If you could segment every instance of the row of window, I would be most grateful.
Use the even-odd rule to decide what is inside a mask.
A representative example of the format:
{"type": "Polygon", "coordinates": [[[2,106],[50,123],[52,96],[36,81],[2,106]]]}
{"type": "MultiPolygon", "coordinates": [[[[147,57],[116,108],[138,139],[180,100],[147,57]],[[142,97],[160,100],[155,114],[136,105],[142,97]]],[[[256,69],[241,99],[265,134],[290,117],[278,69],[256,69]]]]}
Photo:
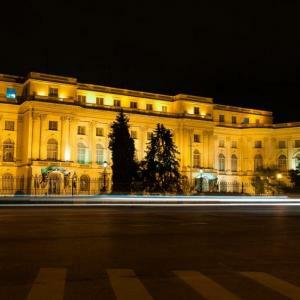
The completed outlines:
{"type": "MultiPolygon", "coordinates": [[[[79,102],[84,105],[85,103],[86,105],[86,96],[84,95],[78,95],[77,98],[78,102],[79,102]]],[[[103,106],[104,104],[104,98],[100,97],[96,97],[96,105],[99,106],[103,106]]],[[[133,109],[138,109],[138,102],[135,101],[131,101],[130,104],[130,108],[133,109]]],[[[114,107],[121,107],[121,100],[117,99],[114,99],[113,104],[114,107]]],[[[146,110],[149,111],[153,111],[153,104],[148,103],[147,105],[146,103],[146,110]]],[[[167,112],[168,110],[167,106],[162,106],[161,109],[162,112],[167,112]]]]}
{"type": "MultiPolygon", "coordinates": [[[[199,150],[194,150],[193,155],[193,167],[196,168],[200,168],[201,166],[201,158],[199,150]]],[[[278,158],[278,168],[283,171],[287,171],[287,157],[284,155],[280,155],[278,158]]],[[[263,159],[261,155],[256,155],[254,158],[254,170],[257,171],[263,167],[263,159]]],[[[226,161],[224,154],[219,154],[218,159],[218,170],[224,173],[225,169],[225,159],[226,161]]],[[[237,156],[235,154],[231,155],[231,171],[233,172],[237,172],[238,168],[238,160],[237,156]]]]}
{"type": "MultiPolygon", "coordinates": [[[[281,149],[285,149],[286,147],[286,141],[279,141],[278,144],[278,148],[281,149]]],[[[254,142],[254,148],[262,148],[262,141],[259,140],[254,142]]],[[[295,140],[294,144],[295,148],[300,148],[300,140],[295,140]]],[[[223,140],[219,140],[219,147],[224,148],[225,146],[225,141],[223,140]]],[[[231,148],[237,148],[237,141],[232,141],[231,148]]]]}
{"type": "MultiPolygon", "coordinates": [[[[225,123],[225,115],[219,115],[219,122],[221,123],[225,123]]],[[[249,124],[250,121],[248,117],[245,117],[241,123],[242,124],[249,124]]],[[[236,116],[232,116],[231,119],[231,123],[233,124],[237,124],[237,118],[236,116]]],[[[260,123],[260,119],[256,119],[256,125],[259,125],[260,123]]]]}

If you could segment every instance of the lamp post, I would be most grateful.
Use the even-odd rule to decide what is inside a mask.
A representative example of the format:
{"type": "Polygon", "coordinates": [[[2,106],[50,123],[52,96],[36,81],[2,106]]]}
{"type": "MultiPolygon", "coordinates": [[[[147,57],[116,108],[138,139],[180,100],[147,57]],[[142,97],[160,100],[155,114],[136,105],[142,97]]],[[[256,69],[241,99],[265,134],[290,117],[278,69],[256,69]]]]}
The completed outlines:
{"type": "Polygon", "coordinates": [[[200,193],[202,193],[203,189],[203,169],[200,169],[200,193]]]}
{"type": "Polygon", "coordinates": [[[281,184],[282,174],[281,173],[277,173],[276,177],[278,181],[278,185],[279,189],[278,193],[280,193],[281,189],[281,184]]]}
{"type": "Polygon", "coordinates": [[[72,197],[74,194],[74,187],[76,191],[76,186],[77,176],[75,172],[74,173],[72,177],[72,197]]]}
{"type": "Polygon", "coordinates": [[[105,160],[103,163],[104,170],[103,173],[103,186],[101,191],[104,193],[107,191],[106,183],[107,169],[106,171],[108,164],[105,160]]]}

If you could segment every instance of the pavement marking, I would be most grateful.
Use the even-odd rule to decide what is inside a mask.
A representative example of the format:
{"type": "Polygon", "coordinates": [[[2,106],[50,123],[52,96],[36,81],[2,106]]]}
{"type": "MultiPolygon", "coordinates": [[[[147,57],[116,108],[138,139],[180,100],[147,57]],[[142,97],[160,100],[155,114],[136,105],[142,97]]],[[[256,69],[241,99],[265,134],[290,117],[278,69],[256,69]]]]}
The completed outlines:
{"type": "Polygon", "coordinates": [[[130,269],[108,269],[107,272],[112,287],[116,297],[119,300],[153,300],[152,296],[148,293],[141,281],[137,278],[135,272],[130,269]]]}
{"type": "Polygon", "coordinates": [[[263,285],[291,299],[300,299],[300,288],[288,282],[263,272],[243,272],[239,273],[263,285]]]}
{"type": "Polygon", "coordinates": [[[30,292],[26,300],[63,300],[64,294],[64,289],[66,277],[66,269],[50,268],[42,268],[39,272],[30,292]]]}
{"type": "Polygon", "coordinates": [[[239,298],[229,291],[227,290],[217,283],[199,272],[193,271],[174,271],[175,274],[182,280],[191,287],[199,294],[206,299],[211,300],[220,300],[218,299],[227,300],[239,300],[239,298]]]}

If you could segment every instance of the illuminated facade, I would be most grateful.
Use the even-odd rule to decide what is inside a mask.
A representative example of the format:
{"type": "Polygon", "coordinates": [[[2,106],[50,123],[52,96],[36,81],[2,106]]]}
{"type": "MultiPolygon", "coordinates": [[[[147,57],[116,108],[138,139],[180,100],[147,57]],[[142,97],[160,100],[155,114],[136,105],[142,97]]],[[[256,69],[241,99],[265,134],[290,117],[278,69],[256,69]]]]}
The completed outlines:
{"type": "Polygon", "coordinates": [[[150,136],[157,123],[162,123],[173,131],[175,142],[180,152],[181,171],[192,191],[201,177],[203,191],[211,189],[211,182],[217,182],[218,190],[253,192],[250,182],[256,167],[278,165],[284,174],[289,169],[295,168],[300,158],[300,123],[273,124],[271,112],[223,105],[213,103],[213,99],[181,94],[172,96],[78,83],[78,79],[32,72],[26,78],[0,74],[0,193],[10,193],[9,191],[25,191],[29,193],[54,194],[69,194],[71,189],[78,194],[99,193],[105,183],[109,190],[111,173],[110,168],[111,160],[108,148],[108,136],[111,125],[121,107],[130,118],[131,133],[134,138],[138,160],[142,159],[150,136]],[[66,179],[75,178],[77,185],[66,183],[66,179]],[[105,160],[109,166],[104,169],[103,164],[105,160]]]}

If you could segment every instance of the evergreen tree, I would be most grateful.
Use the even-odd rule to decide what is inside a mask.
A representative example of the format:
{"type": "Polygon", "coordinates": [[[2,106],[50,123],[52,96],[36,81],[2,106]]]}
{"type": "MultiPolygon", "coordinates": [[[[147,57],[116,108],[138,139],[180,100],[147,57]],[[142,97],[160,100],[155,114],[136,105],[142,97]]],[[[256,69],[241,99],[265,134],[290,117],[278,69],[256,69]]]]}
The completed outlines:
{"type": "Polygon", "coordinates": [[[148,145],[145,159],[142,164],[145,189],[150,192],[181,192],[181,188],[180,181],[181,179],[179,171],[179,163],[176,157],[179,153],[176,146],[173,141],[173,136],[170,130],[165,128],[163,124],[157,124],[157,126],[148,145]]]}
{"type": "Polygon", "coordinates": [[[135,155],[135,150],[134,141],[129,132],[129,119],[122,111],[117,115],[116,119],[111,126],[111,132],[109,136],[110,139],[109,144],[109,148],[112,153],[112,193],[129,193],[131,190],[131,186],[137,170],[137,166],[134,159],[135,155]]]}

